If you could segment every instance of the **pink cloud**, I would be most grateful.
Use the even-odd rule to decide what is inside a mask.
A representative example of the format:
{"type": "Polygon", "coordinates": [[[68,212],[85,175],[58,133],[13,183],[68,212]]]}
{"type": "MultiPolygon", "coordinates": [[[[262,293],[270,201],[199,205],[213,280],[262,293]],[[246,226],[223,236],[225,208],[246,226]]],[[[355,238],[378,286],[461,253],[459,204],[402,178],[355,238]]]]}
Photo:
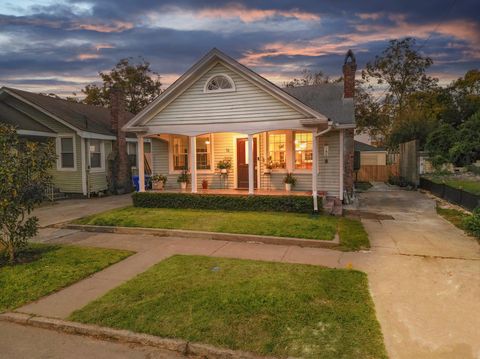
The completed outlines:
{"type": "Polygon", "coordinates": [[[102,57],[99,54],[83,53],[76,56],[76,59],[83,61],[87,60],[96,59],[102,57]]]}
{"type": "Polygon", "coordinates": [[[221,8],[210,8],[204,9],[198,12],[199,17],[212,18],[225,18],[223,19],[239,18],[245,22],[253,22],[276,16],[289,17],[304,21],[315,21],[321,19],[318,15],[294,9],[286,11],[285,10],[265,9],[251,9],[239,4],[230,4],[221,8]]]}

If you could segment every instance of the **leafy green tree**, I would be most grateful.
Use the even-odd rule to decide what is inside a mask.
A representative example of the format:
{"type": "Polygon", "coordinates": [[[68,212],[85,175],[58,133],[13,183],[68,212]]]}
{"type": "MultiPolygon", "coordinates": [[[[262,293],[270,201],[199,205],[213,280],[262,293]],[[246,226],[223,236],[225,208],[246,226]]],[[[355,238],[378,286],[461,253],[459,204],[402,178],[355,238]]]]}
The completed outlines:
{"type": "Polygon", "coordinates": [[[480,111],[471,116],[469,119],[459,126],[458,130],[457,141],[453,144],[449,150],[449,155],[450,161],[458,165],[468,165],[480,159],[480,111]]]}
{"type": "Polygon", "coordinates": [[[466,71],[466,74],[455,81],[446,88],[444,90],[441,96],[441,100],[445,104],[445,108],[442,114],[442,120],[456,126],[460,125],[478,111],[480,111],[480,70],[476,69],[466,71]]]}
{"type": "Polygon", "coordinates": [[[320,86],[321,84],[330,83],[340,82],[343,78],[339,78],[333,81],[328,75],[326,75],[321,71],[314,72],[307,69],[303,69],[301,73],[301,77],[297,78],[296,77],[289,81],[283,83],[283,87],[289,87],[312,86],[320,86]]]}
{"type": "Polygon", "coordinates": [[[401,127],[398,122],[403,122],[403,127],[407,119],[406,114],[413,95],[419,92],[428,92],[435,88],[438,80],[427,75],[427,69],[434,63],[430,58],[422,55],[419,51],[415,49],[416,43],[414,38],[406,38],[402,40],[391,40],[387,48],[372,61],[367,63],[366,68],[362,72],[362,79],[360,83],[360,93],[356,100],[356,118],[358,131],[366,131],[372,134],[378,133],[383,136],[387,144],[391,142],[389,138],[395,128],[401,127]],[[378,90],[383,87],[384,91],[378,90]]]}
{"type": "Polygon", "coordinates": [[[432,164],[436,167],[438,167],[443,164],[449,162],[450,158],[449,151],[458,140],[458,134],[455,128],[451,125],[447,123],[443,123],[431,132],[428,137],[426,144],[426,148],[432,160],[432,164]]]}
{"type": "Polygon", "coordinates": [[[110,106],[110,89],[114,86],[122,89],[125,95],[126,105],[126,110],[134,114],[138,113],[161,93],[161,88],[162,84],[158,73],[152,71],[150,67],[150,63],[141,58],[138,63],[132,63],[133,58],[121,59],[113,69],[109,72],[99,72],[102,81],[102,85],[92,84],[87,85],[82,91],[86,96],[82,102],[88,104],[106,107],[110,106]]]}
{"type": "Polygon", "coordinates": [[[46,189],[52,181],[48,170],[54,165],[56,157],[54,144],[50,142],[43,143],[21,140],[13,127],[0,124],[0,179],[0,231],[0,250],[5,251],[11,264],[15,261],[17,253],[27,245],[28,239],[32,237],[37,233],[38,225],[38,219],[30,215],[35,206],[41,202],[46,189]]]}

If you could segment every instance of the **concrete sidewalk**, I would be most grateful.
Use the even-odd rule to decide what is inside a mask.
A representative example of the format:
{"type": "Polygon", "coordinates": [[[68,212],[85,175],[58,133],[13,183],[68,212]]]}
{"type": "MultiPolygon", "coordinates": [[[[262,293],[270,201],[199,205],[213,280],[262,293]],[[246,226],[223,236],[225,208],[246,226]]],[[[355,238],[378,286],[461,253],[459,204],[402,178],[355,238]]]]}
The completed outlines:
{"type": "Polygon", "coordinates": [[[53,236],[55,243],[67,243],[82,246],[90,246],[131,250],[138,253],[62,290],[19,308],[15,311],[19,312],[49,317],[65,319],[74,311],[83,307],[90,302],[146,270],[153,265],[166,258],[176,254],[200,255],[296,263],[323,265],[331,267],[337,267],[342,266],[341,262],[342,252],[315,248],[304,248],[293,246],[272,245],[249,243],[241,243],[213,240],[193,239],[169,237],[145,236],[104,233],[73,232],[60,238],[53,236]]]}

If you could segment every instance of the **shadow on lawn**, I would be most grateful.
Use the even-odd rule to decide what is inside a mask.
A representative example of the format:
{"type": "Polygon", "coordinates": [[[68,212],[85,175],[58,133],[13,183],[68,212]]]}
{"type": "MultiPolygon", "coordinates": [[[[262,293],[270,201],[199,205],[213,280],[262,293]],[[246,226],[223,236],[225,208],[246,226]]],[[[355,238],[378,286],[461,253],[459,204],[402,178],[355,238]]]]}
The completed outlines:
{"type": "Polygon", "coordinates": [[[30,263],[38,260],[44,255],[50,252],[56,251],[61,247],[53,245],[42,245],[30,244],[19,252],[18,253],[14,262],[10,264],[6,250],[0,251],[0,268],[3,267],[30,263]]]}

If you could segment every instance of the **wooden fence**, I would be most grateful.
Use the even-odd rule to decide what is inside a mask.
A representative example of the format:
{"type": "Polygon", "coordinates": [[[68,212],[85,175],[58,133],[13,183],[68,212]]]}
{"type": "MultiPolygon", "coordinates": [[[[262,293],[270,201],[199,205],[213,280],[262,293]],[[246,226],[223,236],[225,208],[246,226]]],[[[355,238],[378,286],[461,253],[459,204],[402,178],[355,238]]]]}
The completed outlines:
{"type": "Polygon", "coordinates": [[[359,170],[356,175],[356,181],[376,181],[383,182],[388,181],[390,176],[398,176],[399,172],[399,167],[398,162],[397,164],[385,165],[361,165],[359,170]]]}

